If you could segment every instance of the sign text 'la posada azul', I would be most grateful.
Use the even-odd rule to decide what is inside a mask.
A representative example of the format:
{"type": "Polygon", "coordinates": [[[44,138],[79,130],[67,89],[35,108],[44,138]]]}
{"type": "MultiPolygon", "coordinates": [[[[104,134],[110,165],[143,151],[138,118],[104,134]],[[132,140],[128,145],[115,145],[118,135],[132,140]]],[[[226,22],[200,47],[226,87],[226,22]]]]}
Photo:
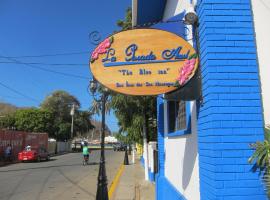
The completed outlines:
{"type": "Polygon", "coordinates": [[[166,31],[155,29],[132,29],[134,30],[125,31],[117,33],[107,38],[96,47],[91,56],[90,61],[90,67],[94,77],[103,85],[117,92],[132,95],[154,95],[166,93],[174,90],[186,84],[193,76],[198,66],[198,60],[197,55],[194,49],[187,41],[175,34],[166,31]]]}

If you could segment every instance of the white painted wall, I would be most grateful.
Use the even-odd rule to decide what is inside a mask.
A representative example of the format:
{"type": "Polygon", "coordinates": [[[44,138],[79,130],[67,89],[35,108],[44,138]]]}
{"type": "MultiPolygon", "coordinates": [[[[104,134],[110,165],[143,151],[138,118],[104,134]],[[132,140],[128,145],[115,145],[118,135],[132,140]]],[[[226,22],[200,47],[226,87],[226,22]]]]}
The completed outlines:
{"type": "Polygon", "coordinates": [[[67,152],[71,151],[71,146],[70,142],[57,142],[57,153],[67,152]]]}
{"type": "Polygon", "coordinates": [[[181,13],[192,5],[196,5],[197,0],[167,0],[167,2],[164,13],[163,18],[163,20],[166,20],[176,15],[181,13]]]}
{"type": "Polygon", "coordinates": [[[252,4],[254,19],[256,37],[257,49],[259,65],[260,72],[260,76],[262,91],[262,95],[264,111],[264,119],[266,124],[270,124],[270,84],[269,80],[270,72],[270,35],[269,37],[270,29],[269,21],[270,17],[270,1],[268,0],[251,0],[252,4]]]}
{"type": "Polygon", "coordinates": [[[157,142],[153,141],[152,141],[148,143],[148,150],[149,166],[150,172],[154,173],[154,150],[157,150],[157,142]]]}
{"type": "Polygon", "coordinates": [[[191,102],[190,106],[192,107],[192,133],[186,135],[175,137],[165,137],[165,175],[172,184],[180,193],[184,195],[187,200],[200,200],[199,181],[198,153],[197,142],[196,114],[196,107],[194,102],[191,102]]]}
{"type": "MultiPolygon", "coordinates": [[[[190,105],[191,106],[192,126],[191,131],[193,132],[190,134],[181,136],[173,137],[165,137],[165,176],[180,193],[188,200],[200,200],[199,179],[198,152],[197,143],[197,127],[196,104],[192,101],[190,105]]],[[[164,20],[168,19],[182,12],[188,8],[191,4],[195,5],[197,1],[183,0],[167,0],[167,2],[164,14],[163,19],[164,20]]],[[[168,121],[167,112],[167,105],[165,102],[164,107],[165,113],[164,111],[165,132],[168,132],[167,119],[168,121]]]]}

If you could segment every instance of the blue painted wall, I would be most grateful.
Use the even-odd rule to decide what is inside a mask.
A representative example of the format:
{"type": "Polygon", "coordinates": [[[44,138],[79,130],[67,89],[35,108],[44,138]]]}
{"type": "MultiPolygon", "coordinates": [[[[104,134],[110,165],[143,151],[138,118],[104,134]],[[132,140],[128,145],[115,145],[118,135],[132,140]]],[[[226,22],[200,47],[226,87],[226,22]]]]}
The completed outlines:
{"type": "Polygon", "coordinates": [[[155,178],[156,178],[156,199],[159,200],[186,200],[183,196],[169,181],[165,176],[165,160],[164,137],[164,101],[160,95],[157,99],[157,111],[158,131],[157,139],[158,143],[158,173],[155,178]]]}
{"type": "Polygon", "coordinates": [[[252,13],[250,0],[201,0],[197,8],[197,12],[199,16],[199,24],[200,57],[202,76],[202,85],[203,99],[204,103],[199,107],[198,126],[198,136],[200,183],[201,200],[265,200],[266,198],[262,183],[257,173],[251,173],[251,166],[247,161],[252,154],[249,144],[259,140],[263,140],[263,121],[260,88],[254,32],[252,13]]]}
{"type": "Polygon", "coordinates": [[[164,105],[163,100],[161,96],[160,95],[157,99],[157,117],[158,131],[157,135],[158,149],[158,173],[156,177],[156,199],[158,200],[162,200],[164,196],[164,189],[163,191],[164,185],[163,181],[165,174],[165,162],[164,143],[164,105]]]}

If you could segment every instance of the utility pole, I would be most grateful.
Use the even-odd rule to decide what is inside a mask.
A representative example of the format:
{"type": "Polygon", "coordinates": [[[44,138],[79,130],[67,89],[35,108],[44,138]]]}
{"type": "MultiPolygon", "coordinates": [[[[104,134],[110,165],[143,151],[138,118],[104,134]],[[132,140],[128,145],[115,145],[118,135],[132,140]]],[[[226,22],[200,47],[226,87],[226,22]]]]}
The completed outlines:
{"type": "Polygon", "coordinates": [[[73,137],[73,131],[74,127],[73,129],[74,124],[73,126],[74,122],[74,117],[75,109],[75,105],[73,102],[70,114],[72,118],[71,127],[71,141],[73,137]]]}

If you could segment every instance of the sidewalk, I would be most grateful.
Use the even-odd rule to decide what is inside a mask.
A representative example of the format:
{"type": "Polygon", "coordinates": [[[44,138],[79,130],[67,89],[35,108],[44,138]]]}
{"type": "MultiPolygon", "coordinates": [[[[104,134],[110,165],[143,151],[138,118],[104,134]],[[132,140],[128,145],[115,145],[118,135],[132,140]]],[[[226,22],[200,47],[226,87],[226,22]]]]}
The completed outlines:
{"type": "Polygon", "coordinates": [[[129,156],[129,159],[130,165],[125,165],[124,168],[123,172],[120,179],[113,196],[111,200],[154,200],[155,198],[155,184],[148,181],[145,181],[144,176],[144,170],[140,163],[138,156],[135,160],[135,164],[132,164],[132,156],[129,156]]]}

